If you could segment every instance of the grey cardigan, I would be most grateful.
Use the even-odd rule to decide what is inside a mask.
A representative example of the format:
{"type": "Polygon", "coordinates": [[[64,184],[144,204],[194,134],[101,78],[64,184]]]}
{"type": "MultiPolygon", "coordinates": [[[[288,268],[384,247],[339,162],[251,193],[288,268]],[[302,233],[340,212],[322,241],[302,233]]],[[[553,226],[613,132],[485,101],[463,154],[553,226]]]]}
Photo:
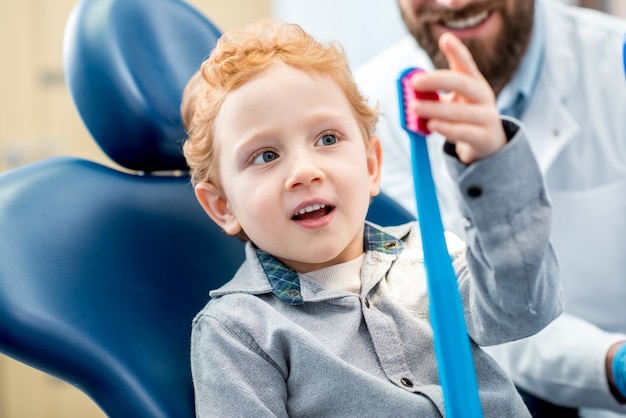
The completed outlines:
{"type": "MultiPolygon", "coordinates": [[[[192,323],[191,358],[197,415],[204,417],[329,417],[394,416],[441,417],[444,413],[442,389],[439,385],[431,328],[428,318],[428,302],[419,229],[416,222],[383,230],[388,241],[398,243],[397,251],[387,251],[384,243],[367,243],[361,274],[361,293],[357,294],[339,290],[328,290],[306,275],[298,274],[302,304],[293,305],[278,297],[259,261],[254,245],[247,243],[246,260],[229,283],[209,294],[212,298],[192,323]]],[[[543,185],[543,179],[521,128],[502,151],[467,167],[449,158],[449,168],[458,181],[466,223],[467,247],[449,244],[463,302],[485,417],[528,417],[529,413],[511,382],[498,366],[479,346],[500,343],[525,337],[539,331],[562,312],[562,304],[557,265],[548,239],[551,209],[543,185]],[[473,189],[472,197],[462,191],[473,189]]]]}

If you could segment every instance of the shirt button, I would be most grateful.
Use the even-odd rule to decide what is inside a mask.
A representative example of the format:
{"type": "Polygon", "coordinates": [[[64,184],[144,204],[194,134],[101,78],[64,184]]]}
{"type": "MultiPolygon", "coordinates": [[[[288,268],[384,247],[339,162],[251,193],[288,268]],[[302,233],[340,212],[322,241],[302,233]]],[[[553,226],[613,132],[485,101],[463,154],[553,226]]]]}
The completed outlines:
{"type": "Polygon", "coordinates": [[[480,197],[482,193],[482,190],[480,186],[474,185],[472,185],[468,187],[466,191],[468,196],[474,198],[480,197]]]}
{"type": "Polygon", "coordinates": [[[413,387],[413,382],[409,379],[405,377],[401,378],[401,383],[406,387],[413,387]]]}
{"type": "Polygon", "coordinates": [[[384,248],[388,250],[392,250],[397,248],[397,246],[398,246],[396,242],[390,241],[391,242],[387,242],[384,244],[384,248]]]}

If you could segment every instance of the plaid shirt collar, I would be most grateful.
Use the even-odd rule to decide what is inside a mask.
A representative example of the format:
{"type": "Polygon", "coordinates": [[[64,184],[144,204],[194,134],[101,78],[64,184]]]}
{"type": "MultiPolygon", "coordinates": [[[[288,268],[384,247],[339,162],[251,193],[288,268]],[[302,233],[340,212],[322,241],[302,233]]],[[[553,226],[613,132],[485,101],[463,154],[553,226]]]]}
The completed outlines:
{"type": "MultiPolygon", "coordinates": [[[[262,268],[266,275],[272,289],[272,293],[285,302],[294,305],[299,305],[303,303],[301,291],[301,286],[299,274],[295,271],[289,268],[273,256],[257,248],[256,254],[262,268]]],[[[394,237],[378,229],[370,224],[366,223],[364,227],[364,251],[377,251],[382,253],[395,255],[401,253],[404,248],[404,244],[402,240],[394,237]]]]}

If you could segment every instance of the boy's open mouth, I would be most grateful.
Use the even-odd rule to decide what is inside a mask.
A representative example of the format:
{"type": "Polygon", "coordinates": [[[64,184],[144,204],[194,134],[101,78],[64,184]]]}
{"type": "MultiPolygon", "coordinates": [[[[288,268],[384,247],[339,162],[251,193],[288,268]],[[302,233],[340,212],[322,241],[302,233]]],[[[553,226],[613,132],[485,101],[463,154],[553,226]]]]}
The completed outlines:
{"type": "Polygon", "coordinates": [[[295,214],[292,216],[292,220],[305,220],[319,218],[328,214],[335,208],[329,205],[321,204],[314,204],[301,209],[295,214]]]}

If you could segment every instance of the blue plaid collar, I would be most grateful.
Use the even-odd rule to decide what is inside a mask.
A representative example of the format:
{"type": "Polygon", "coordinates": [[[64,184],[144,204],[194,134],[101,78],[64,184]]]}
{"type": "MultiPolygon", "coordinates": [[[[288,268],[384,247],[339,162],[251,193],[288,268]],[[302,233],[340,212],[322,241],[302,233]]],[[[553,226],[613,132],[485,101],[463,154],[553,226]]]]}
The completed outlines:
{"type": "MultiPolygon", "coordinates": [[[[294,305],[299,305],[303,303],[299,274],[286,266],[281,262],[271,255],[257,248],[256,249],[256,254],[262,268],[266,275],[272,289],[272,293],[285,302],[294,305]]],[[[375,251],[387,254],[398,255],[404,248],[404,242],[400,239],[394,237],[382,231],[371,225],[366,223],[364,227],[364,251],[375,251]]]]}

